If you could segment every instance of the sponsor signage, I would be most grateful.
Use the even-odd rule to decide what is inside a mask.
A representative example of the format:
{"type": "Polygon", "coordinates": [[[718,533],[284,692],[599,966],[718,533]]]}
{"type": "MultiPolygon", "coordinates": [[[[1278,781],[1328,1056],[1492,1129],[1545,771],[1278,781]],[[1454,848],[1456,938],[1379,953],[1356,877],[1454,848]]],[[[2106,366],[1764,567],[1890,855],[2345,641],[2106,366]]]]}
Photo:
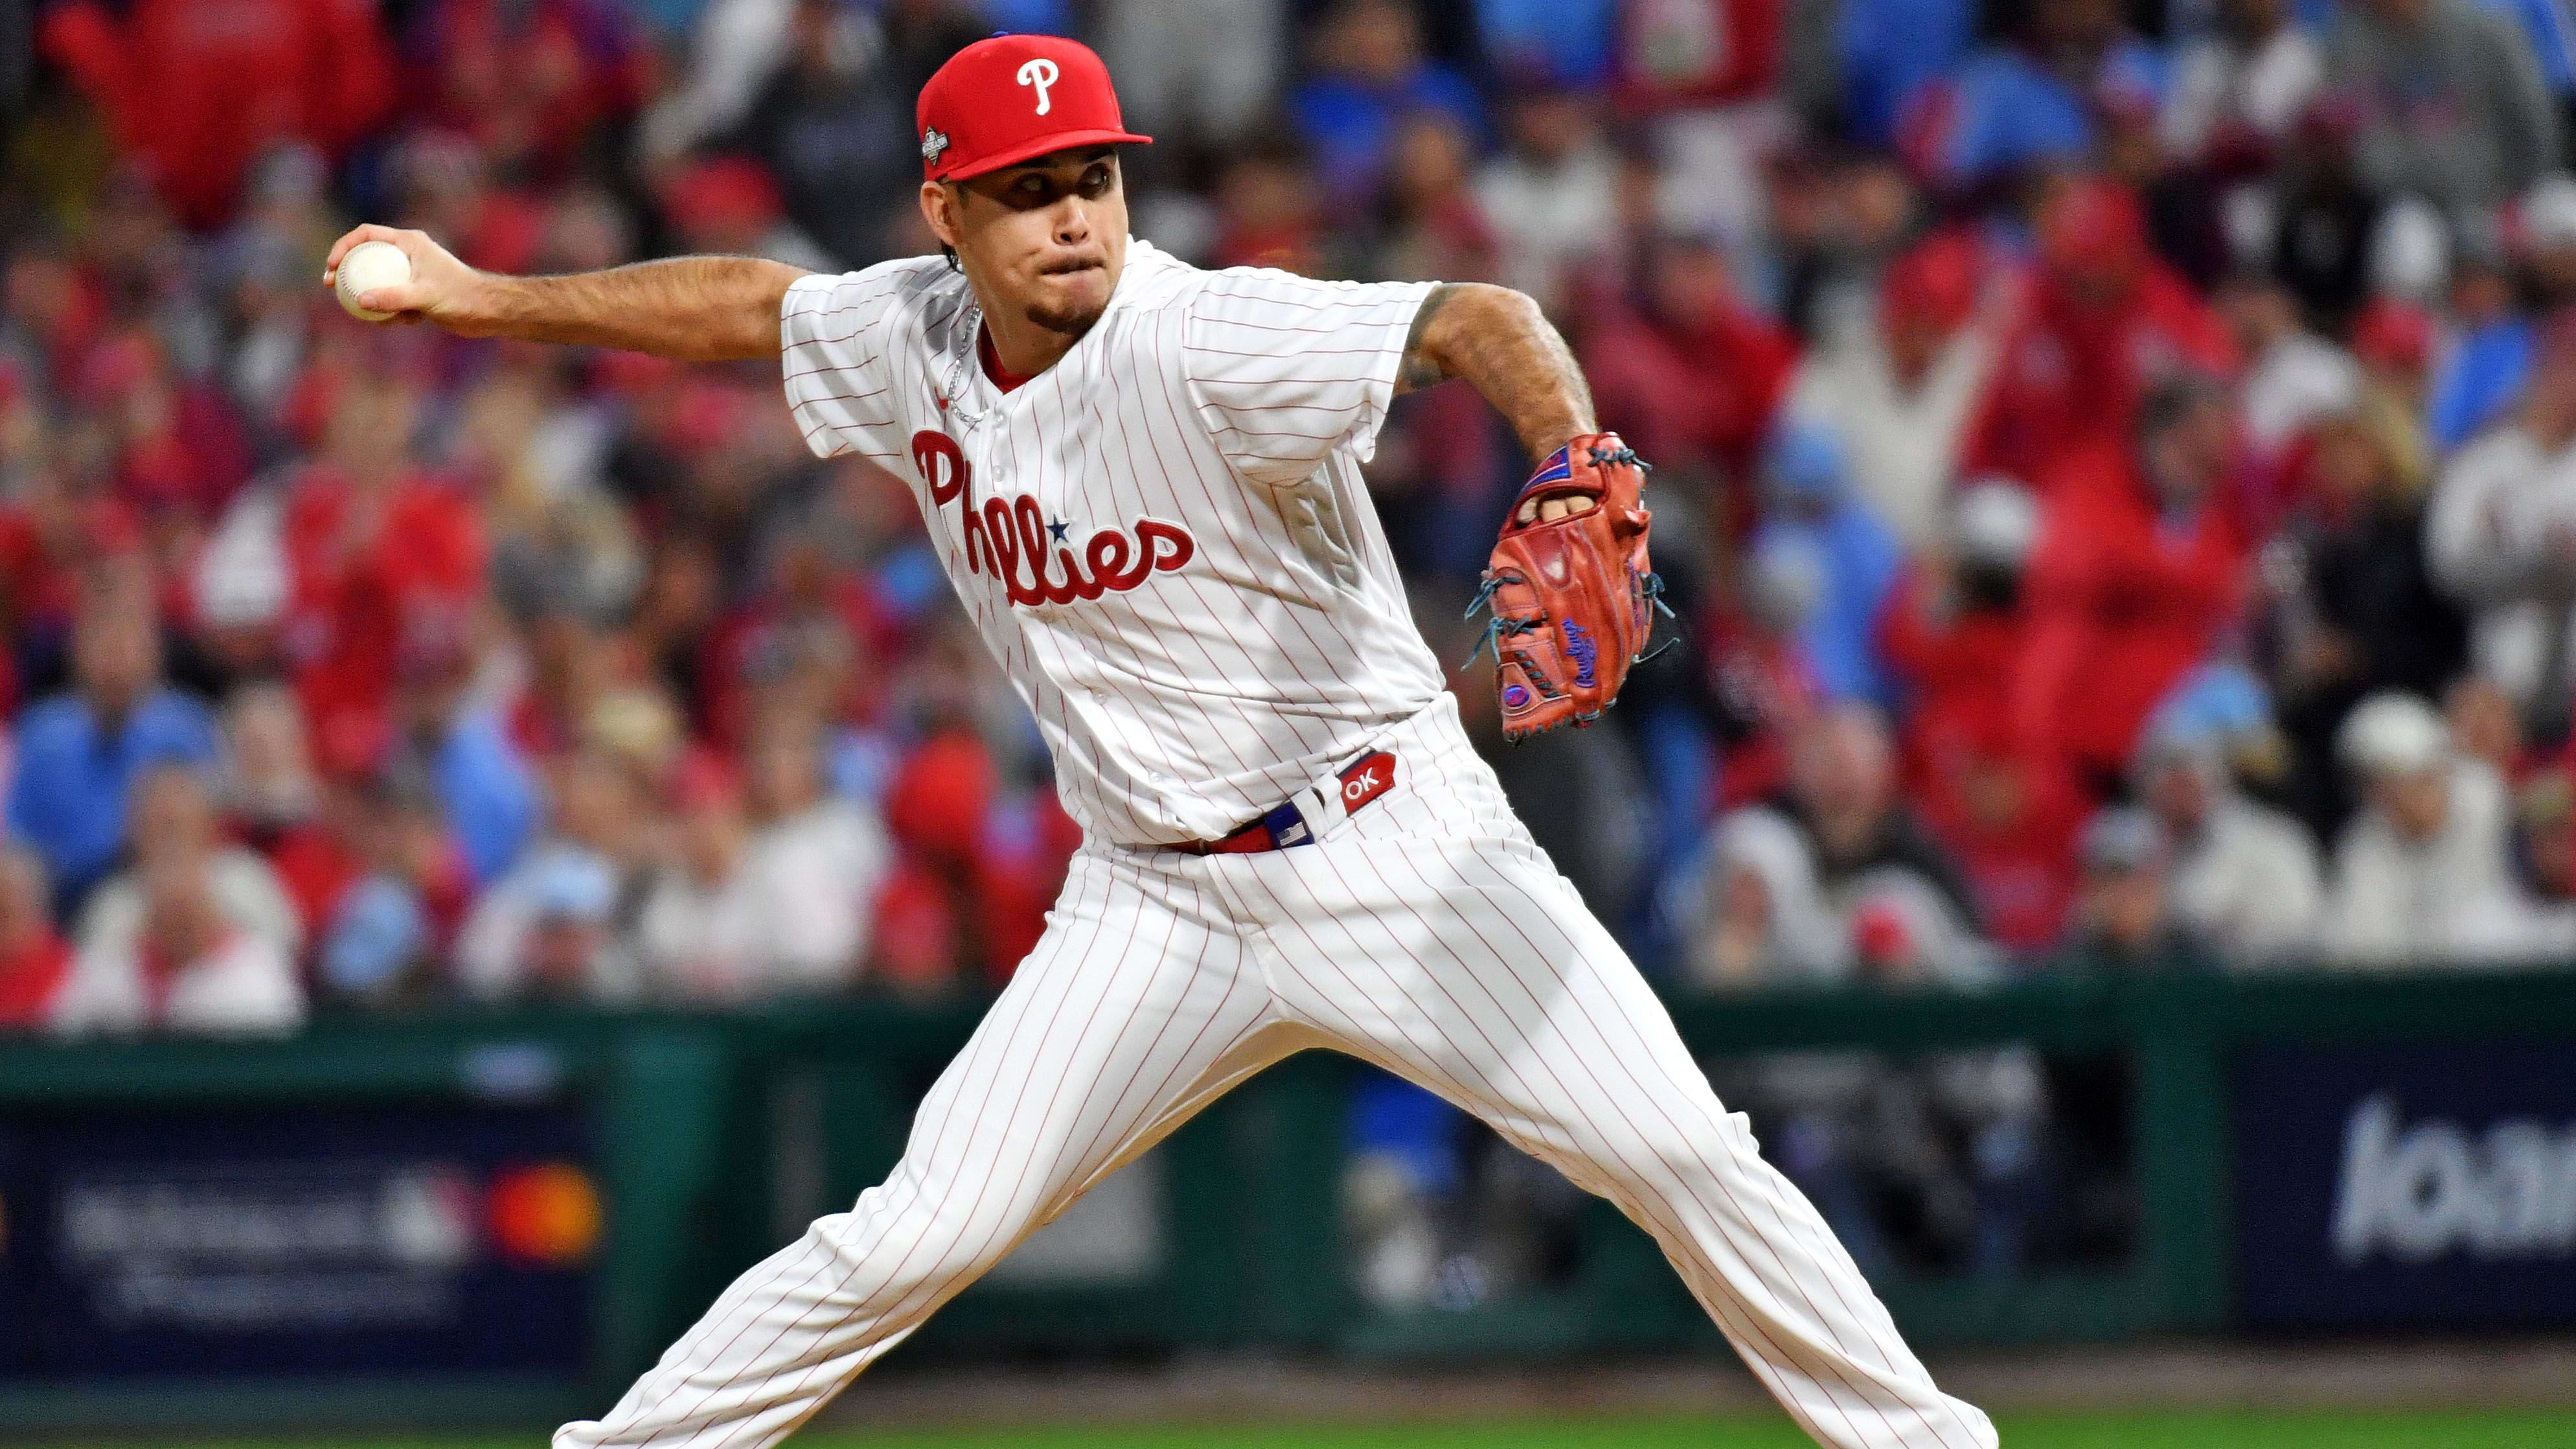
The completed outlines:
{"type": "Polygon", "coordinates": [[[2266,1047],[2249,1051],[2236,1063],[2234,1105],[2238,1285],[2242,1318],[2250,1325],[2292,1328],[2505,1328],[2576,1324],[2576,1039],[2393,1043],[2365,1048],[2266,1047]]]}
{"type": "Polygon", "coordinates": [[[580,1374],[587,1360],[589,1279],[604,1223],[588,1160],[586,1115],[572,1105],[432,1101],[344,1106],[250,1105],[12,1114],[0,1128],[0,1378],[58,1381],[97,1375],[190,1375],[478,1371],[580,1374]]]}

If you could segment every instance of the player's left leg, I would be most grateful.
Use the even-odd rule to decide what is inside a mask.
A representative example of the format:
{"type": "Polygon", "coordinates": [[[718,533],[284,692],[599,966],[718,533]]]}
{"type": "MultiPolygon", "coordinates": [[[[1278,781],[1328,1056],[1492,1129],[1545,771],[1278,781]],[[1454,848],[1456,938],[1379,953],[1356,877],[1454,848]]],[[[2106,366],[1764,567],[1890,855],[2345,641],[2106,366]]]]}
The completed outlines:
{"type": "Polygon", "coordinates": [[[1815,1209],[1761,1157],[1743,1118],[1723,1109],[1651,989],[1508,812],[1490,773],[1467,748],[1445,703],[1395,732],[1399,787],[1310,847],[1231,859],[1218,872],[1275,979],[1281,1005],[1352,1051],[1450,1098],[1587,1189],[1608,1198],[1651,1233],[1747,1363],[1808,1433],[1833,1449],[1993,1449],[1996,1435],[1982,1412],[1939,1391],[1815,1209]]]}
{"type": "Polygon", "coordinates": [[[555,1449],[764,1449],[780,1440],[1022,1240],[1229,1087],[1312,1037],[1275,1014],[1265,974],[1249,965],[1227,912],[1193,881],[1129,854],[1080,851],[1043,938],[919,1108],[903,1159],[886,1181],[741,1276],[601,1420],[563,1426],[555,1449]]]}

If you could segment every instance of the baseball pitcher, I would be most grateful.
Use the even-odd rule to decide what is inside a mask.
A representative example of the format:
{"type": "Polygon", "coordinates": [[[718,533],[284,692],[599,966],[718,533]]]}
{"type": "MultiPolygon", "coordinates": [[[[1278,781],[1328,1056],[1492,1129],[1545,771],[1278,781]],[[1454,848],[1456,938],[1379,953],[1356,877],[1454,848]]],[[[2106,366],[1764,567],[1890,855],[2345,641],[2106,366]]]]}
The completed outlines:
{"type": "Polygon", "coordinates": [[[1012,34],[960,51],[918,97],[921,211],[943,252],[830,277],[756,259],[694,256],[575,276],[512,278],[470,270],[423,234],[362,225],[334,246],[330,265],[368,239],[400,246],[413,275],[357,298],[365,308],[463,333],[638,350],[681,359],[780,359],[787,405],[817,456],[864,455],[908,481],[961,602],[1044,731],[1064,803],[1085,833],[1043,938],[925,1100],[893,1176],[741,1277],[602,1420],[563,1426],[556,1449],[752,1449],[777,1443],[1022,1240],[1236,1083],[1296,1050],[1327,1046],[1379,1065],[1455,1102],[1645,1226],[1755,1373],[1814,1440],[1841,1449],[1991,1449],[1988,1418],[1937,1389],[1828,1228],[1712,1093],[1653,992],[1524,830],[1468,741],[1408,603],[1361,472],[1395,394],[1463,378],[1507,418],[1539,466],[1505,521],[1480,593],[1508,735],[1591,721],[1613,698],[1658,608],[1636,455],[1598,427],[1583,375],[1531,300],[1498,286],[1319,282],[1265,269],[1200,270],[1130,237],[1117,147],[1148,142],[1125,129],[1105,66],[1079,43],[1012,34]]]}

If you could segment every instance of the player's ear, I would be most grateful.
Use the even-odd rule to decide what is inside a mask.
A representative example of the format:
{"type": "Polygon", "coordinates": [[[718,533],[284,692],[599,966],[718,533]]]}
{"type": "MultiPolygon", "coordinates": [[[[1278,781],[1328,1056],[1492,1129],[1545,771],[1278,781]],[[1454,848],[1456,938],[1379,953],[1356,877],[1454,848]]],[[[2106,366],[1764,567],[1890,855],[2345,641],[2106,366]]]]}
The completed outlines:
{"type": "Polygon", "coordinates": [[[945,246],[953,248],[957,245],[961,234],[956,213],[956,197],[949,188],[936,181],[924,181],[920,187],[919,202],[924,219],[935,237],[945,246]]]}

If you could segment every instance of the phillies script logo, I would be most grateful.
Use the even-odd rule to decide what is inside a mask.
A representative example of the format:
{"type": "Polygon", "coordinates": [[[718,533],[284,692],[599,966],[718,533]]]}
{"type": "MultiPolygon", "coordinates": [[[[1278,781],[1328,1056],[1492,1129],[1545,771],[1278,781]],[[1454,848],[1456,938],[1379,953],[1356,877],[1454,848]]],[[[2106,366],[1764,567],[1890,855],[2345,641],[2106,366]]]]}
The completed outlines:
{"type": "Polygon", "coordinates": [[[1034,497],[988,498],[979,506],[972,493],[971,470],[955,442],[944,434],[924,429],[912,438],[911,455],[931,491],[935,508],[962,499],[965,557],[968,570],[1000,579],[1013,605],[1062,604],[1135,589],[1151,572],[1178,570],[1195,555],[1195,539],[1179,526],[1150,518],[1138,518],[1132,532],[1113,528],[1093,532],[1077,554],[1066,541],[1067,524],[1046,521],[1034,497]]]}

